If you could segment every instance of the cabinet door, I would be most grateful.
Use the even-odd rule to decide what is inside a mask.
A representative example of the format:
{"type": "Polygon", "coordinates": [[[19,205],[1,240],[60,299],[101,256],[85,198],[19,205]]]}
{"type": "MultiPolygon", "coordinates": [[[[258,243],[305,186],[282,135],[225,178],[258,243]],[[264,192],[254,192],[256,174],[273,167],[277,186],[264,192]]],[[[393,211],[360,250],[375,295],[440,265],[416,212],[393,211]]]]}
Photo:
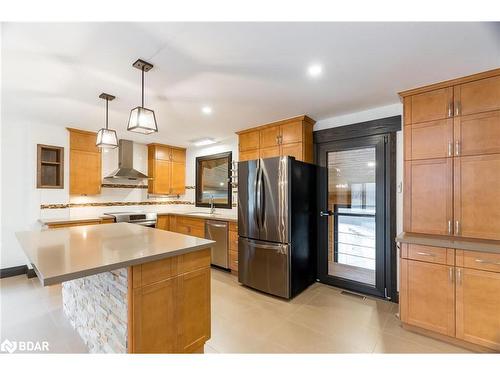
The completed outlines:
{"type": "Polygon", "coordinates": [[[167,161],[171,159],[171,150],[169,147],[160,145],[153,145],[155,151],[154,154],[154,159],[167,161]]]}
{"type": "Polygon", "coordinates": [[[284,144],[281,147],[281,155],[284,156],[291,156],[295,157],[295,159],[302,161],[304,160],[303,145],[302,141],[298,143],[284,144]]]}
{"type": "Polygon", "coordinates": [[[171,148],[171,160],[174,162],[185,163],[186,157],[185,159],[186,154],[186,150],[184,149],[175,148],[171,148]]]}
{"type": "Polygon", "coordinates": [[[93,195],[100,194],[101,190],[101,153],[91,152],[76,150],[70,150],[70,194],[81,195],[93,195]]]}
{"type": "Polygon", "coordinates": [[[447,119],[441,120],[409,125],[411,126],[405,128],[405,154],[406,160],[428,159],[435,158],[443,158],[453,156],[453,119],[447,119]]]}
{"type": "Polygon", "coordinates": [[[239,135],[239,148],[240,152],[245,151],[259,149],[260,145],[260,134],[258,130],[257,130],[249,132],[243,133],[239,135]]]}
{"type": "Polygon", "coordinates": [[[254,149],[256,150],[240,151],[239,154],[239,161],[241,162],[250,160],[254,160],[259,159],[260,155],[260,153],[259,149],[254,149]]]}
{"type": "Polygon", "coordinates": [[[464,116],[456,117],[454,121],[455,141],[455,155],[475,155],[496,153],[500,153],[500,111],[494,111],[464,116]]]}
{"type": "Polygon", "coordinates": [[[403,322],[446,335],[454,336],[455,332],[455,297],[454,274],[454,267],[443,265],[412,260],[401,259],[401,318],[403,322]]]}
{"type": "Polygon", "coordinates": [[[171,162],[171,171],[172,175],[171,180],[171,194],[176,194],[180,195],[185,193],[185,169],[186,167],[185,162],[171,162]]]}
{"type": "Polygon", "coordinates": [[[179,323],[176,308],[179,304],[176,291],[177,287],[177,278],[171,278],[166,280],[138,288],[133,289],[133,304],[132,308],[133,330],[133,347],[131,351],[135,353],[175,353],[178,347],[177,340],[177,331],[171,327],[177,327],[179,323]]]}
{"type": "Polygon", "coordinates": [[[269,126],[271,127],[267,127],[260,130],[260,148],[266,148],[275,146],[279,144],[280,128],[280,126],[269,126]]]}
{"type": "Polygon", "coordinates": [[[172,164],[170,161],[162,160],[155,160],[154,165],[155,172],[154,175],[154,189],[153,194],[171,194],[171,173],[172,164]]]}
{"type": "Polygon", "coordinates": [[[281,134],[281,143],[284,144],[295,143],[303,141],[303,129],[302,120],[301,121],[289,123],[282,125],[280,130],[281,134]]]}
{"type": "Polygon", "coordinates": [[[178,298],[176,302],[179,310],[178,351],[184,353],[198,351],[211,336],[210,276],[210,268],[202,268],[202,269],[184,274],[179,277],[179,289],[178,298]]]}
{"type": "Polygon", "coordinates": [[[430,121],[449,118],[453,115],[452,111],[453,89],[450,87],[446,88],[434,90],[411,96],[411,124],[430,121]]]}
{"type": "Polygon", "coordinates": [[[464,268],[457,269],[456,296],[456,337],[463,340],[499,351],[500,347],[500,273],[476,270],[464,268]]]}
{"type": "Polygon", "coordinates": [[[405,162],[405,182],[404,205],[404,230],[409,232],[433,234],[446,235],[451,234],[453,213],[452,211],[453,207],[453,177],[452,158],[438,159],[412,161],[405,162]]]}
{"type": "Polygon", "coordinates": [[[165,230],[169,230],[169,216],[167,215],[158,215],[157,218],[156,228],[159,229],[165,230]]]}
{"type": "Polygon", "coordinates": [[[493,155],[455,157],[454,184],[454,199],[455,235],[466,237],[485,239],[500,240],[500,154],[491,154],[493,155]]]}
{"type": "Polygon", "coordinates": [[[500,109],[500,76],[497,76],[463,84],[455,87],[455,115],[465,115],[495,110],[500,109]]]}
{"type": "Polygon", "coordinates": [[[273,147],[261,148],[259,157],[262,158],[269,158],[273,157],[280,156],[280,146],[275,146],[273,147]]]}
{"type": "Polygon", "coordinates": [[[83,132],[78,131],[70,130],[70,149],[73,150],[85,151],[89,152],[100,153],[100,149],[96,145],[96,141],[97,133],[82,131],[83,132]]]}

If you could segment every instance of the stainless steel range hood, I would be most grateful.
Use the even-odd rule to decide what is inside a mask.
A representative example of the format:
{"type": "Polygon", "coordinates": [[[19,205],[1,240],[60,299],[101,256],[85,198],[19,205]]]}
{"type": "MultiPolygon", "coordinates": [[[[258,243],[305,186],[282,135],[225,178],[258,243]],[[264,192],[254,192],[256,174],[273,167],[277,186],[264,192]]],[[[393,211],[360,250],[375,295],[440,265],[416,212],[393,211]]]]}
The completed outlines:
{"type": "Polygon", "coordinates": [[[105,179],[120,179],[135,180],[148,179],[149,177],[133,168],[133,142],[129,140],[125,140],[121,139],[119,142],[119,163],[118,168],[108,176],[105,177],[105,179]]]}

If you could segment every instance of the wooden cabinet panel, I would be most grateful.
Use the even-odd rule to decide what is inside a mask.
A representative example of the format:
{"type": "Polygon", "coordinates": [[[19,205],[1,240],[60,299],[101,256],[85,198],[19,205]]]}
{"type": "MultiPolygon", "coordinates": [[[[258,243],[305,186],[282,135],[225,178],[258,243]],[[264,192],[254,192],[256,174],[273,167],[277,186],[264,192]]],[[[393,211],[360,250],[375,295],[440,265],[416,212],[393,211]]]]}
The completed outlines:
{"type": "Polygon", "coordinates": [[[264,159],[265,158],[269,158],[273,157],[280,156],[280,148],[279,146],[275,146],[273,147],[261,148],[260,151],[259,157],[264,159]]]}
{"type": "Polygon", "coordinates": [[[179,315],[180,321],[179,320],[178,343],[179,351],[185,353],[193,352],[203,345],[211,337],[211,317],[210,294],[210,268],[207,267],[202,269],[184,274],[179,277],[179,290],[177,303],[180,309],[179,315]]]}
{"type": "Polygon", "coordinates": [[[177,340],[178,332],[171,327],[179,327],[178,315],[176,312],[176,306],[178,306],[177,293],[177,278],[171,278],[148,286],[144,286],[133,290],[133,299],[132,313],[133,341],[132,352],[137,353],[172,353],[177,352],[178,345],[177,340]]]}
{"type": "Polygon", "coordinates": [[[169,216],[167,215],[158,215],[157,218],[156,228],[159,229],[165,230],[169,230],[169,216]]]}
{"type": "Polygon", "coordinates": [[[229,249],[235,251],[239,250],[238,249],[238,233],[234,231],[230,230],[229,233],[229,249]]]}
{"type": "Polygon", "coordinates": [[[183,149],[172,147],[171,150],[171,159],[173,162],[177,162],[185,164],[186,158],[186,151],[187,150],[183,149]]]}
{"type": "Polygon", "coordinates": [[[453,217],[453,196],[452,159],[448,158],[444,159],[436,159],[413,161],[405,161],[404,223],[404,230],[409,232],[448,235],[453,217]]]}
{"type": "Polygon", "coordinates": [[[496,110],[500,109],[500,76],[494,76],[496,77],[487,78],[463,84],[455,87],[455,91],[456,115],[466,115],[476,113],[496,110]]]}
{"type": "Polygon", "coordinates": [[[281,147],[281,156],[291,156],[298,160],[304,160],[303,145],[302,141],[299,143],[283,144],[281,147]]]}
{"type": "Polygon", "coordinates": [[[153,191],[150,193],[157,194],[171,194],[171,188],[172,164],[170,161],[162,160],[155,160],[154,171],[154,178],[152,182],[153,186],[153,191]]]}
{"type": "Polygon", "coordinates": [[[454,121],[455,141],[455,154],[463,156],[496,153],[500,153],[500,111],[494,111],[483,113],[456,117],[454,121]]]}
{"type": "Polygon", "coordinates": [[[85,151],[89,152],[100,153],[100,149],[96,145],[96,141],[97,133],[91,132],[75,129],[68,129],[70,134],[70,148],[74,150],[85,151]]]}
{"type": "Polygon", "coordinates": [[[459,157],[455,158],[454,181],[454,202],[455,234],[460,236],[485,239],[500,240],[500,154],[494,154],[490,155],[459,157]]]}
{"type": "Polygon", "coordinates": [[[281,144],[285,144],[301,142],[303,141],[303,132],[304,130],[302,121],[296,121],[298,122],[293,122],[281,125],[281,130],[280,128],[281,136],[281,144]]]}
{"type": "Polygon", "coordinates": [[[411,259],[430,263],[454,265],[454,261],[455,255],[454,249],[450,249],[431,246],[427,246],[415,244],[407,244],[407,258],[411,259]]]}
{"type": "Polygon", "coordinates": [[[490,253],[474,251],[461,251],[460,254],[457,254],[457,264],[460,264],[461,267],[475,269],[500,273],[500,254],[494,253],[490,253]]]}
{"type": "Polygon", "coordinates": [[[260,147],[261,149],[276,146],[279,144],[280,128],[280,126],[269,126],[271,127],[267,127],[260,130],[260,147]]]}
{"type": "Polygon", "coordinates": [[[173,231],[184,234],[203,238],[205,237],[204,226],[204,219],[200,219],[192,218],[184,216],[177,216],[175,220],[175,226],[173,229],[171,226],[170,230],[173,231]]]}
{"type": "Polygon", "coordinates": [[[259,149],[253,149],[255,150],[241,151],[239,153],[239,161],[255,160],[260,158],[260,153],[259,149]]]}
{"type": "Polygon", "coordinates": [[[500,350],[500,273],[463,268],[457,268],[456,297],[456,337],[460,339],[496,350],[500,350]]]}
{"type": "Polygon", "coordinates": [[[238,252],[233,250],[230,250],[229,253],[229,264],[231,271],[236,272],[238,272],[238,252]]]}
{"type": "Polygon", "coordinates": [[[405,285],[401,287],[401,303],[405,303],[405,307],[401,306],[401,318],[403,322],[449,336],[454,336],[455,332],[455,292],[453,276],[454,271],[454,267],[450,266],[430,263],[412,260],[401,259],[401,283],[405,285]]]}
{"type": "Polygon", "coordinates": [[[70,194],[81,195],[93,195],[100,194],[101,190],[101,153],[76,150],[70,149],[70,194]]]}
{"type": "Polygon", "coordinates": [[[438,158],[453,157],[453,120],[449,119],[436,121],[414,124],[405,128],[405,134],[406,160],[412,160],[438,158]]]}
{"type": "Polygon", "coordinates": [[[239,151],[242,152],[242,151],[255,150],[260,148],[260,134],[258,130],[254,130],[256,131],[246,132],[239,135],[239,151]]]}
{"type": "Polygon", "coordinates": [[[185,193],[185,170],[186,166],[185,162],[172,162],[171,165],[172,170],[171,171],[171,194],[175,194],[180,195],[185,193]]]}
{"type": "Polygon", "coordinates": [[[450,87],[434,90],[411,96],[411,124],[449,118],[453,115],[452,111],[453,91],[454,90],[450,87]]]}

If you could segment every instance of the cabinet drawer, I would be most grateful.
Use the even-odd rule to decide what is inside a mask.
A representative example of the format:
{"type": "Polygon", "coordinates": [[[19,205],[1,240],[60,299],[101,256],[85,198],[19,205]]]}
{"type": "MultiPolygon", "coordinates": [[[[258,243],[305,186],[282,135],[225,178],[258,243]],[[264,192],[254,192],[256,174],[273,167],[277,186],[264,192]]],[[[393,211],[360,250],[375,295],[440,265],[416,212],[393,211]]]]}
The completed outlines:
{"type": "Polygon", "coordinates": [[[454,249],[450,249],[431,246],[420,245],[414,244],[407,244],[407,258],[420,261],[432,263],[454,265],[454,261],[455,255],[454,249]]]}
{"type": "Polygon", "coordinates": [[[229,257],[230,263],[229,261],[230,269],[233,271],[238,271],[238,252],[236,251],[230,250],[229,253],[229,257]]]}
{"type": "Polygon", "coordinates": [[[233,231],[229,231],[229,246],[230,250],[238,251],[238,233],[233,231]]]}
{"type": "Polygon", "coordinates": [[[177,225],[181,225],[188,226],[195,228],[200,228],[204,229],[204,219],[198,219],[185,216],[178,216],[177,219],[177,225]]]}
{"type": "Polygon", "coordinates": [[[500,273],[500,254],[471,251],[457,251],[457,265],[461,266],[465,268],[469,268],[500,273]]]}

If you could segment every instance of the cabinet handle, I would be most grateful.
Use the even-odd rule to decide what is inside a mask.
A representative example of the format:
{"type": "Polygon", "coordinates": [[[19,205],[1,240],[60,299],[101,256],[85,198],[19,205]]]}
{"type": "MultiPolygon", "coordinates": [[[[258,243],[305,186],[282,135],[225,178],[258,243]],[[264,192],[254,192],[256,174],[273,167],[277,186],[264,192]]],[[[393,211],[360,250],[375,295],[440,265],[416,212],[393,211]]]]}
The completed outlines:
{"type": "Polygon", "coordinates": [[[423,252],[417,252],[418,255],[426,256],[435,257],[437,256],[434,254],[423,252]]]}
{"type": "Polygon", "coordinates": [[[449,270],[449,277],[450,283],[453,283],[454,281],[454,267],[450,267],[449,270]]]}
{"type": "Polygon", "coordinates": [[[448,220],[448,234],[452,235],[450,234],[452,234],[451,220],[448,220]]]}
{"type": "Polygon", "coordinates": [[[457,236],[460,232],[460,224],[458,220],[456,220],[455,223],[455,233],[457,236]]]}
{"type": "Polygon", "coordinates": [[[460,114],[460,110],[461,110],[460,106],[460,102],[458,100],[455,104],[455,116],[461,115],[460,114]]]}
{"type": "Polygon", "coordinates": [[[456,140],[455,143],[455,154],[456,156],[460,155],[460,144],[458,140],[456,140]]]}
{"type": "Polygon", "coordinates": [[[489,260],[479,259],[475,259],[476,264],[477,263],[486,264],[496,265],[500,265],[500,262],[493,261],[489,260]]]}
{"type": "Polygon", "coordinates": [[[448,144],[448,156],[453,156],[453,145],[451,141],[448,144]]]}
{"type": "Polygon", "coordinates": [[[456,275],[457,279],[456,277],[457,285],[461,285],[462,281],[461,268],[457,268],[456,271],[457,274],[456,275]]]}
{"type": "Polygon", "coordinates": [[[453,102],[449,101],[448,106],[448,117],[452,117],[453,113],[452,107],[452,103],[453,102]]]}

